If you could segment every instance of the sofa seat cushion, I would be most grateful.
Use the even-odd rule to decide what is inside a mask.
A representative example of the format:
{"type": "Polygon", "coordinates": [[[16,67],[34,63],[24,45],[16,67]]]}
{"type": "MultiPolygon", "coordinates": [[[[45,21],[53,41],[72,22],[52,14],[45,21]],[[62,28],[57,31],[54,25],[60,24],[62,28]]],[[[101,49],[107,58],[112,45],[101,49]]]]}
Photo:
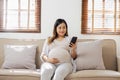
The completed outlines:
{"type": "Polygon", "coordinates": [[[66,79],[69,80],[73,79],[77,78],[75,79],[86,78],[102,78],[100,79],[105,78],[112,78],[110,79],[115,78],[119,78],[120,80],[120,73],[115,71],[109,70],[81,70],[83,71],[78,71],[67,76],[66,79]]]}
{"type": "Polygon", "coordinates": [[[21,69],[0,69],[0,76],[27,76],[25,77],[29,76],[32,77],[36,77],[40,78],[40,71],[39,70],[35,70],[21,69]]]}

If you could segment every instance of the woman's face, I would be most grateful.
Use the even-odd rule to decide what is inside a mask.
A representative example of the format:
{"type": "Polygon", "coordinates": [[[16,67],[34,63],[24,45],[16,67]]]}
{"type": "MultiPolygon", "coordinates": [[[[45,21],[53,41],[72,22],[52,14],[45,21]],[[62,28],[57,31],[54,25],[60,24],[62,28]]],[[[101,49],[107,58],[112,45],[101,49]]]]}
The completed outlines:
{"type": "Polygon", "coordinates": [[[66,35],[66,29],[67,31],[65,23],[61,23],[61,24],[57,26],[57,31],[58,37],[64,37],[65,33],[66,35]]]}

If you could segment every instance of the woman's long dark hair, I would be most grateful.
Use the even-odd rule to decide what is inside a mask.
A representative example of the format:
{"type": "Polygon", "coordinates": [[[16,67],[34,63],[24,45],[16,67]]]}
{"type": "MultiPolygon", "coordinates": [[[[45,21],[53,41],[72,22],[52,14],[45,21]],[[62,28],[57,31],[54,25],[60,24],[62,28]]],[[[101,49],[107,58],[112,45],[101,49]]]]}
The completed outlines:
{"type": "Polygon", "coordinates": [[[68,36],[68,27],[66,21],[63,19],[57,19],[54,25],[53,32],[53,36],[48,38],[48,44],[52,43],[54,40],[55,39],[58,37],[57,30],[58,25],[61,25],[59,24],[64,23],[66,26],[66,32],[64,36],[68,36]]]}

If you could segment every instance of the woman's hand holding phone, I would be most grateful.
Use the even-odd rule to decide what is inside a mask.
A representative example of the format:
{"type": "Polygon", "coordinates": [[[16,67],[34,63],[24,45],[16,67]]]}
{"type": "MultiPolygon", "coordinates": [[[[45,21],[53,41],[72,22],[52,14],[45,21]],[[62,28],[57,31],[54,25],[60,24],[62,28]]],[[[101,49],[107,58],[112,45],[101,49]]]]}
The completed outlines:
{"type": "Polygon", "coordinates": [[[73,47],[71,46],[75,45],[76,41],[77,41],[77,37],[75,36],[73,36],[70,42],[69,47],[73,47]]]}
{"type": "Polygon", "coordinates": [[[71,55],[73,59],[76,59],[77,56],[76,51],[77,50],[75,50],[77,46],[76,45],[77,37],[72,37],[72,39],[71,39],[69,47],[71,48],[71,55]]]}

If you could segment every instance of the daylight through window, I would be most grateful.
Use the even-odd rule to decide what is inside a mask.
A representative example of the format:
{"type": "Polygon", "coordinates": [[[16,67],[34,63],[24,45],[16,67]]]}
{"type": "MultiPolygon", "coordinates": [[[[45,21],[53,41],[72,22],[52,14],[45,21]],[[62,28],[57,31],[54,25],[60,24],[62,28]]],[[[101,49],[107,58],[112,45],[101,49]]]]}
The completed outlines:
{"type": "Polygon", "coordinates": [[[3,32],[3,31],[6,32],[40,32],[40,4],[41,4],[40,0],[0,0],[0,5],[1,3],[0,8],[1,6],[0,11],[0,31],[3,32]]]}
{"type": "Polygon", "coordinates": [[[82,34],[120,34],[120,0],[82,0],[82,26],[81,30],[82,34]]]}

